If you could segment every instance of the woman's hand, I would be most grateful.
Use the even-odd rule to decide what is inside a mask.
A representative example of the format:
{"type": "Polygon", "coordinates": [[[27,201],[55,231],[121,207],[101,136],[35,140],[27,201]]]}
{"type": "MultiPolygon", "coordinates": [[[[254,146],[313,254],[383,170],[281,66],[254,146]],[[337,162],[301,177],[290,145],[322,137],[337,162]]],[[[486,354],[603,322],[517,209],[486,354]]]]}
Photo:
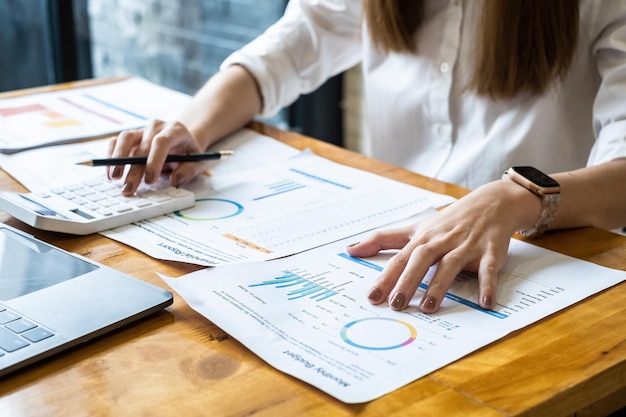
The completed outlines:
{"type": "MultiPolygon", "coordinates": [[[[202,152],[212,144],[231,133],[241,128],[262,110],[262,97],[255,78],[247,69],[239,65],[232,65],[220,71],[208,80],[193,98],[186,110],[182,113],[178,122],[168,123],[158,120],[153,121],[143,129],[123,132],[109,144],[109,157],[143,156],[147,154],[147,163],[143,166],[137,165],[131,166],[126,177],[122,195],[133,195],[143,179],[148,184],[154,183],[162,172],[170,170],[170,183],[177,187],[187,183],[204,171],[205,163],[193,162],[164,164],[168,154],[182,154],[202,152]]],[[[107,174],[111,179],[120,179],[123,175],[124,167],[108,167],[107,174]]]]}
{"type": "Polygon", "coordinates": [[[419,305],[420,310],[426,313],[436,312],[455,278],[463,270],[478,272],[479,290],[479,303],[482,308],[490,309],[494,306],[498,273],[505,262],[510,238],[517,229],[530,227],[538,216],[541,208],[541,199],[509,180],[502,180],[485,185],[432,216],[413,225],[392,230],[376,232],[364,241],[346,248],[349,254],[356,257],[373,256],[382,250],[395,249],[400,250],[389,261],[381,275],[368,295],[369,301],[377,305],[387,300],[394,310],[405,310],[430,267],[438,263],[438,267],[419,305]]]}
{"type": "MultiPolygon", "coordinates": [[[[160,120],[153,120],[144,129],[124,131],[110,142],[108,153],[110,157],[123,157],[133,155],[139,156],[147,155],[147,163],[143,165],[135,165],[131,166],[126,176],[122,194],[127,196],[134,194],[143,179],[148,184],[154,183],[163,172],[170,171],[170,182],[173,186],[178,187],[191,180],[204,171],[204,164],[200,162],[174,163],[165,164],[165,160],[168,154],[180,154],[197,153],[203,151],[197,141],[185,126],[179,122],[166,123],[160,120]]],[[[124,172],[124,166],[109,166],[106,173],[110,179],[120,179],[124,172]]]]}

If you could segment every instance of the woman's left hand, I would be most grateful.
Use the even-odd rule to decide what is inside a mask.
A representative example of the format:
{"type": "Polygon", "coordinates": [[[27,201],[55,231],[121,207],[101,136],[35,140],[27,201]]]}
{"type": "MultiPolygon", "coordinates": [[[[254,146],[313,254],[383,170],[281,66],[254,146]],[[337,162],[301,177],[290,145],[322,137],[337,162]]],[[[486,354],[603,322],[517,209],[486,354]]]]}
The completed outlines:
{"type": "Polygon", "coordinates": [[[439,265],[419,305],[421,311],[427,313],[436,312],[455,278],[463,270],[478,272],[479,303],[482,308],[489,309],[494,307],[498,273],[505,262],[511,236],[517,229],[530,227],[538,216],[541,208],[541,200],[531,193],[508,180],[500,180],[488,184],[462,198],[430,217],[413,225],[391,230],[375,232],[365,240],[347,248],[349,255],[357,257],[373,256],[382,250],[396,249],[400,250],[390,260],[368,295],[369,301],[376,305],[388,300],[393,310],[402,310],[407,307],[431,265],[439,265]]]}

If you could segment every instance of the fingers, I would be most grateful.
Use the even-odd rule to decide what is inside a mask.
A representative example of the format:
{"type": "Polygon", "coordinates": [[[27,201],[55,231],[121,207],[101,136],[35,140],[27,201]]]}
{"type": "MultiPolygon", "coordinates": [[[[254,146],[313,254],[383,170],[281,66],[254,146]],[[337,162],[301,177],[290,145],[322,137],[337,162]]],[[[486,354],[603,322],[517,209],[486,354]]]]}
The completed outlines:
{"type": "Polygon", "coordinates": [[[438,310],[449,288],[458,274],[462,271],[466,264],[460,249],[447,253],[441,260],[438,265],[434,275],[429,284],[425,294],[423,296],[419,305],[420,310],[425,313],[434,313],[438,310]]]}
{"type": "Polygon", "coordinates": [[[383,250],[390,249],[399,249],[404,247],[409,242],[412,231],[412,227],[405,227],[389,230],[376,232],[370,235],[366,240],[350,245],[346,249],[349,255],[356,257],[367,257],[375,255],[383,250]]]}
{"type": "Polygon", "coordinates": [[[383,272],[368,295],[368,299],[374,304],[379,304],[387,300],[393,310],[402,310],[406,308],[419,286],[423,278],[427,273],[430,267],[438,261],[439,256],[439,251],[435,245],[427,243],[422,243],[410,242],[388,261],[383,272]]]}
{"type": "MultiPolygon", "coordinates": [[[[143,180],[149,185],[157,181],[159,177],[166,167],[165,161],[167,156],[172,153],[193,153],[201,151],[199,144],[184,125],[178,122],[168,123],[158,120],[153,120],[141,130],[123,131],[119,136],[111,141],[109,145],[109,156],[116,157],[134,155],[147,155],[147,161],[145,165],[131,165],[124,180],[123,195],[133,195],[143,180]]],[[[177,187],[189,181],[204,170],[204,163],[169,164],[167,170],[171,169],[170,182],[177,187]]],[[[107,174],[110,179],[121,179],[124,173],[124,166],[107,167],[107,174]]]]}
{"type": "Polygon", "coordinates": [[[499,272],[503,266],[504,260],[497,260],[499,259],[490,252],[483,257],[479,266],[478,276],[479,288],[479,305],[484,309],[488,310],[494,308],[496,303],[496,291],[499,272]]]}
{"type": "Polygon", "coordinates": [[[410,238],[412,232],[410,228],[403,228],[389,231],[377,232],[365,240],[346,249],[353,256],[371,256],[383,250],[401,248],[387,263],[381,275],[370,290],[366,298],[374,305],[387,301],[393,310],[403,310],[408,306],[432,266],[436,264],[436,269],[424,294],[419,303],[419,310],[428,314],[437,312],[449,289],[460,272],[465,269],[478,270],[478,279],[479,289],[478,300],[481,308],[490,309],[495,306],[498,273],[504,263],[507,248],[495,250],[490,249],[496,245],[480,244],[470,239],[459,242],[450,240],[450,236],[426,239],[418,236],[410,238]]]}
{"type": "Polygon", "coordinates": [[[154,182],[154,171],[149,171],[151,174],[146,175],[148,165],[150,162],[152,143],[153,139],[158,135],[163,127],[164,123],[160,121],[152,121],[143,129],[140,142],[136,144],[135,151],[135,155],[148,155],[148,161],[146,165],[131,165],[127,172],[122,191],[122,195],[133,195],[136,191],[145,175],[145,182],[149,184],[154,182]]]}
{"type": "MultiPolygon", "coordinates": [[[[131,130],[122,132],[115,138],[109,142],[108,153],[108,157],[118,157],[127,156],[133,154],[135,149],[140,142],[143,134],[141,130],[131,130]]],[[[109,179],[119,179],[122,177],[124,170],[124,166],[107,166],[106,169],[107,175],[109,179]]]]}

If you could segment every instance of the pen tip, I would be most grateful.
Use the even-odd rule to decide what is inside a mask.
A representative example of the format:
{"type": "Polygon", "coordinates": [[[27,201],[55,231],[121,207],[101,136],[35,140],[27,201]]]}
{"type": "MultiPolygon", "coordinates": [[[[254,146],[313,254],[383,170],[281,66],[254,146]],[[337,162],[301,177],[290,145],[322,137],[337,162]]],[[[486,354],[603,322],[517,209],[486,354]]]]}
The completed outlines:
{"type": "Polygon", "coordinates": [[[226,157],[231,156],[235,153],[233,150],[223,150],[219,152],[222,157],[226,157]]]}
{"type": "Polygon", "coordinates": [[[77,162],[76,165],[91,166],[93,165],[92,161],[85,161],[81,162],[77,162]]]}

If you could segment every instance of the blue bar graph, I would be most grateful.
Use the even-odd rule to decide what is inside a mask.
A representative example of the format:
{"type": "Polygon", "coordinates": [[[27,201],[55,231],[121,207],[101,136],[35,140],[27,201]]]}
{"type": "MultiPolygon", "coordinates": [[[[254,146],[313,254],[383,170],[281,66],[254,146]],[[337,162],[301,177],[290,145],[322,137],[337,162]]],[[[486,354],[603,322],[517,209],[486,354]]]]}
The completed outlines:
{"type": "Polygon", "coordinates": [[[318,301],[321,301],[329,298],[337,294],[337,292],[324,287],[289,271],[283,271],[283,275],[256,284],[251,284],[247,287],[273,286],[280,289],[285,288],[290,289],[287,293],[288,300],[294,300],[305,297],[318,301]]]}
{"type": "Polygon", "coordinates": [[[306,186],[294,181],[289,180],[280,181],[275,183],[264,186],[269,189],[270,193],[255,198],[252,200],[259,200],[278,195],[288,192],[303,188],[306,186]]]}

